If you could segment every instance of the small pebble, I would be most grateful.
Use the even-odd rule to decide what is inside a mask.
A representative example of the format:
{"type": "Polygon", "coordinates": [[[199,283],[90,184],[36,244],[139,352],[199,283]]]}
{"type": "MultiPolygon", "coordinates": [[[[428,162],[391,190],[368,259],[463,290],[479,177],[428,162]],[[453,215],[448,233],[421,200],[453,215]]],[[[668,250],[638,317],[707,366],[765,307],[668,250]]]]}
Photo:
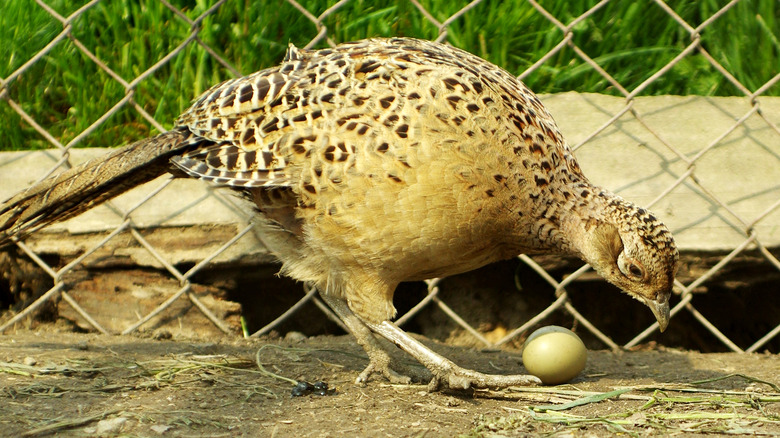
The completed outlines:
{"type": "Polygon", "coordinates": [[[172,426],[166,425],[154,425],[150,427],[152,431],[153,431],[159,435],[162,435],[172,428],[172,426]]]}
{"type": "Polygon", "coordinates": [[[300,332],[294,331],[292,331],[287,333],[284,337],[285,340],[291,342],[298,343],[304,341],[307,337],[307,336],[300,332]]]}
{"type": "Polygon", "coordinates": [[[37,360],[34,358],[29,356],[24,358],[24,364],[28,366],[33,366],[37,364],[37,360]]]}
{"type": "Polygon", "coordinates": [[[116,417],[118,418],[105,419],[98,422],[95,428],[95,434],[100,435],[113,434],[117,433],[128,419],[124,417],[116,417]]]}
{"type": "Polygon", "coordinates": [[[760,386],[756,384],[751,384],[745,388],[745,391],[748,392],[759,393],[766,392],[766,388],[760,386]]]}

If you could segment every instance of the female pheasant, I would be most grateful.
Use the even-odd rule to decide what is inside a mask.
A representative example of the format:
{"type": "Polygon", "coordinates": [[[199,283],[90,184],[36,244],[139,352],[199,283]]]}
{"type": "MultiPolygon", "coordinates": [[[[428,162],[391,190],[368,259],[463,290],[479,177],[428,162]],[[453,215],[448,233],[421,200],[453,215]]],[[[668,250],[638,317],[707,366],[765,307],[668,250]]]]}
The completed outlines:
{"type": "Polygon", "coordinates": [[[51,222],[75,215],[132,187],[168,171],[230,188],[252,203],[267,246],[283,262],[282,272],[296,280],[312,282],[367,352],[371,362],[356,380],[364,383],[376,372],[395,382],[409,381],[390,369],[390,357],[374,337],[375,333],[389,340],[424,364],[434,374],[430,387],[493,387],[537,383],[536,377],[489,375],[461,368],[413,339],[391,322],[396,312],[391,301],[398,282],[453,275],[523,253],[553,252],[580,256],[607,280],[650,307],[663,330],[669,321],[669,298],[679,256],[669,230],[650,213],[587,181],[549,112],[524,84],[502,69],[464,51],[433,42],[402,38],[363,40],[313,52],[290,47],[281,65],[220,84],[205,92],[181,117],[171,131],[140,141],[40,183],[6,201],[0,209],[0,241],[18,237],[51,222]]]}

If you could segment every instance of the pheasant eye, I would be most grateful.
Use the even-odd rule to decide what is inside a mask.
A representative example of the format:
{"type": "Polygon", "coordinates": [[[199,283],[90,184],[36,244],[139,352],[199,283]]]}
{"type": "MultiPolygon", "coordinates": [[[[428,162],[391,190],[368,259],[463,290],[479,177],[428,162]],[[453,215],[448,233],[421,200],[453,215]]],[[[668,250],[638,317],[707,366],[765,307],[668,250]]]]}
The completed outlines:
{"type": "Polygon", "coordinates": [[[631,276],[635,277],[642,278],[644,274],[643,270],[640,266],[635,263],[631,263],[628,267],[629,272],[631,276]]]}

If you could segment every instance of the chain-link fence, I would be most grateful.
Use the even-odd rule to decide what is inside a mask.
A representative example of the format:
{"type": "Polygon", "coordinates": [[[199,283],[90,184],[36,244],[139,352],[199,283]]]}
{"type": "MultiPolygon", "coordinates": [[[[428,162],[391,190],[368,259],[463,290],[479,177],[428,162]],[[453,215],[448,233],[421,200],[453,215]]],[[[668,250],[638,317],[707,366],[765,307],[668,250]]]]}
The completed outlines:
{"type": "MultiPolygon", "coordinates": [[[[663,0],[648,1],[643,7],[662,11],[691,42],[663,67],[645,74],[646,79],[628,89],[596,60],[598,54],[587,53],[575,43],[574,33],[599,13],[611,0],[600,1],[578,16],[564,21],[546,10],[543,2],[528,0],[515,5],[543,18],[562,35],[553,48],[518,76],[524,81],[543,71],[550,59],[566,56],[597,73],[617,97],[594,103],[588,96],[572,98],[589,101],[604,116],[598,127],[568,127],[555,110],[572,102],[565,100],[556,104],[557,95],[545,98],[565,132],[580,129],[568,138],[586,170],[596,167],[603,154],[598,145],[616,132],[631,136],[642,152],[628,151],[625,156],[635,155],[639,164],[612,173],[628,174],[622,185],[604,184],[658,212],[665,220],[692,206],[683,204],[693,196],[702,203],[703,216],[667,220],[684,250],[728,248],[715,264],[674,286],[679,299],[671,312],[672,319],[686,312],[732,351],[758,351],[780,333],[780,320],[774,319],[772,328],[745,348],[734,342],[696,308],[708,295],[696,293],[736,258],[749,251],[780,271],[780,261],[772,248],[780,246],[780,186],[774,169],[780,168],[780,105],[777,98],[767,97],[768,90],[779,87],[780,75],[775,68],[774,75],[756,87],[746,86],[711,55],[702,38],[716,22],[734,11],[740,0],[728,2],[698,23],[688,22],[663,0]],[[684,60],[694,57],[718,71],[738,92],[735,103],[724,110],[719,101],[703,101],[723,117],[718,123],[699,125],[698,143],[679,139],[642,99],[646,89],[662,81],[684,60]],[[727,239],[698,245],[690,241],[710,238],[690,231],[699,225],[716,223],[711,228],[726,229],[727,239]],[[726,172],[714,172],[723,160],[752,159],[726,172]],[[753,138],[757,154],[748,155],[736,138],[753,138]],[[751,189],[735,194],[732,186],[746,179],[751,189]],[[746,198],[754,202],[749,209],[742,203],[746,198]],[[724,174],[734,181],[723,184],[724,174]]],[[[0,105],[6,105],[53,150],[41,155],[52,161],[37,179],[41,179],[70,165],[76,144],[109,124],[121,113],[134,112],[160,132],[166,129],[141,100],[138,87],[195,47],[236,75],[243,73],[200,37],[205,22],[233,0],[218,0],[197,16],[164,0],[155,3],[169,10],[173,21],[189,28],[188,37],[181,40],[175,49],[132,77],[123,77],[93,49],[83,44],[72,30],[101,0],[92,0],[66,16],[44,0],[34,2],[62,25],[62,31],[9,75],[0,79],[0,105]],[[122,99],[64,144],[40,123],[43,116],[9,91],[16,81],[34,81],[33,69],[66,43],[73,46],[116,86],[124,90],[122,99]]],[[[159,201],[177,182],[168,177],[143,188],[145,192],[124,203],[111,203],[108,233],[88,243],[88,248],[63,266],[54,267],[38,254],[42,251],[20,240],[15,245],[53,279],[53,286],[0,326],[1,333],[56,297],[63,299],[97,331],[109,333],[70,293],[63,278],[122,235],[129,236],[153,259],[149,264],[164,269],[181,287],[149,314],[139,316],[136,322],[120,331],[124,334],[136,331],[179,300],[188,300],[226,334],[232,331],[193,291],[193,276],[228,253],[253,254],[245,248],[256,244],[249,218],[238,216],[230,198],[206,188],[185,206],[196,206],[211,213],[212,207],[203,207],[205,199],[234,213],[221,221],[239,223],[238,232],[214,247],[186,270],[180,269],[167,251],[138,229],[158,225],[170,225],[180,205],[165,210],[167,201],[159,201]],[[157,219],[148,221],[137,213],[156,201],[157,219]]],[[[505,344],[557,312],[566,312],[610,348],[629,348],[646,341],[659,327],[654,323],[621,345],[599,329],[599,322],[585,318],[571,300],[566,288],[589,274],[587,266],[554,277],[534,258],[523,255],[518,257],[555,289],[555,299],[546,309],[498,339],[488,339],[448,305],[441,296],[439,279],[427,281],[427,296],[397,320],[401,326],[423,309],[435,306],[487,347],[505,344]]],[[[316,36],[299,46],[336,45],[327,23],[347,8],[361,7],[359,0],[340,0],[317,14],[294,0],[286,0],[283,5],[294,7],[316,32],[316,36]]],[[[423,1],[409,0],[415,14],[438,30],[437,42],[449,42],[450,27],[467,17],[479,22],[480,7],[489,2],[477,0],[466,4],[454,14],[444,17],[431,13],[423,1]]],[[[304,288],[300,301],[253,335],[268,333],[311,301],[337,321],[311,288],[304,288]]],[[[0,168],[8,169],[33,155],[19,153],[0,159],[0,168]]],[[[696,105],[692,119],[707,117],[696,105]]],[[[688,100],[680,98],[667,104],[684,106],[688,100]]],[[[63,75],[69,74],[69,66],[61,66],[63,75]]]]}

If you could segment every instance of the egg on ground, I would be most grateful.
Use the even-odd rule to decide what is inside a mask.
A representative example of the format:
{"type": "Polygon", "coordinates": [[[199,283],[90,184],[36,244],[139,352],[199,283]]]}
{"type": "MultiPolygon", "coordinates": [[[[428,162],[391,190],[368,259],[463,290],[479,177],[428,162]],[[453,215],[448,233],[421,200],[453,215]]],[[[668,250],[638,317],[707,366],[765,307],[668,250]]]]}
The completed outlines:
{"type": "Polygon", "coordinates": [[[551,385],[565,383],[577,376],[584,369],[587,359],[587,351],[583,341],[573,332],[560,326],[547,326],[534,331],[526,340],[522,355],[523,363],[528,372],[537,377],[545,384],[551,385]]]}

